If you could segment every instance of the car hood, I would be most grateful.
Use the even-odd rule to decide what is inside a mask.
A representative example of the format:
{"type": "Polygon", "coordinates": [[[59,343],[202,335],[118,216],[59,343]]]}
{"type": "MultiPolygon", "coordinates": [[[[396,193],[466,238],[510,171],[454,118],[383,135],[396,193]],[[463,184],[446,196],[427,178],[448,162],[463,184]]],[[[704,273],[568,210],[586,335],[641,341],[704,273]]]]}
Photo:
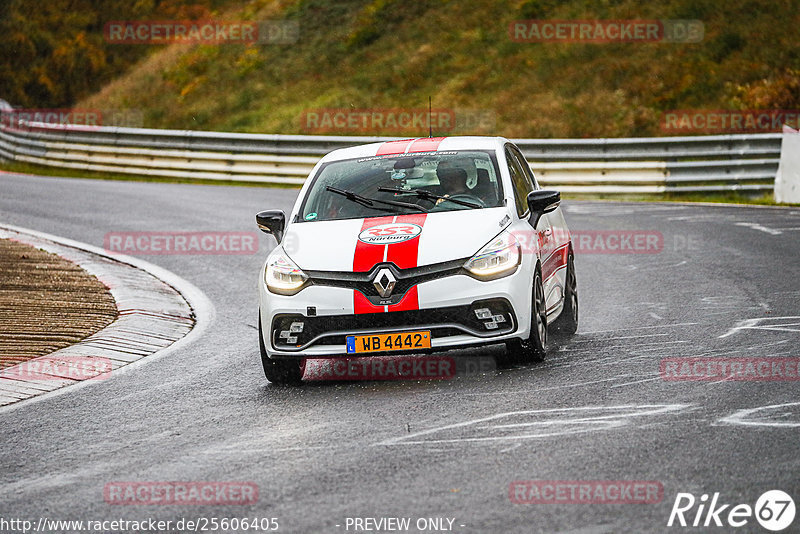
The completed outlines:
{"type": "Polygon", "coordinates": [[[284,250],[301,269],[306,270],[349,272],[354,271],[361,272],[368,271],[377,263],[392,262],[401,268],[411,268],[471,257],[511,222],[505,207],[483,209],[460,210],[423,214],[416,214],[330,221],[298,222],[290,224],[282,242],[284,250]]]}

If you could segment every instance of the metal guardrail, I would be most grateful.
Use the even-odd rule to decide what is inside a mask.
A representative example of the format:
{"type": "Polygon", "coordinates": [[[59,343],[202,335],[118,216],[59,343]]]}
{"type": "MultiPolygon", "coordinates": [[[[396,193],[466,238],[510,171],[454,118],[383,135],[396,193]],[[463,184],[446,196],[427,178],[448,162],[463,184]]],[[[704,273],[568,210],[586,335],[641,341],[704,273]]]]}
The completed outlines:
{"type": "MultiPolygon", "coordinates": [[[[38,124],[10,124],[5,119],[0,124],[0,158],[59,168],[68,168],[134,175],[293,184],[302,184],[319,158],[333,149],[396,138],[355,136],[275,135],[112,127],[85,127],[38,124]]],[[[515,139],[542,184],[566,192],[624,194],[655,194],[668,192],[739,191],[773,191],[781,149],[781,134],[753,134],[686,137],[595,139],[515,139]]]]}

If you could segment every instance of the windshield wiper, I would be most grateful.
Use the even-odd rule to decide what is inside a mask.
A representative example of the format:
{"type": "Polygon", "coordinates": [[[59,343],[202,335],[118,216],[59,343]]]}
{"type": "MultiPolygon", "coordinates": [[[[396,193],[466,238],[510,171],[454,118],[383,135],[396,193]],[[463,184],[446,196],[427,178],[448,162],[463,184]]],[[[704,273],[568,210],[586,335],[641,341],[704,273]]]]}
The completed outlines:
{"type": "Polygon", "coordinates": [[[353,192],[352,191],[339,189],[331,186],[326,186],[326,190],[343,196],[350,200],[355,202],[363,206],[375,209],[384,209],[374,205],[374,203],[416,210],[417,211],[428,212],[429,210],[416,204],[397,201],[382,200],[366,197],[353,192]]]}
{"type": "Polygon", "coordinates": [[[466,201],[436,194],[426,190],[422,189],[407,190],[398,188],[386,187],[381,186],[377,190],[384,192],[393,192],[403,194],[410,194],[415,195],[419,198],[430,200],[438,200],[449,201],[461,205],[473,208],[481,208],[483,207],[473,202],[466,201]]]}

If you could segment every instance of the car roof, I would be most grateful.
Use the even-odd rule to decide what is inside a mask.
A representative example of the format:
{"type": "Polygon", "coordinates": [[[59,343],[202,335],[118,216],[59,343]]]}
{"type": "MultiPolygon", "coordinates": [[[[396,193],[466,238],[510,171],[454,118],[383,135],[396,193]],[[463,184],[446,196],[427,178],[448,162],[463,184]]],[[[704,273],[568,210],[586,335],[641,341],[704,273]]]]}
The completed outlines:
{"type": "Polygon", "coordinates": [[[475,150],[494,151],[502,147],[510,141],[502,137],[458,136],[453,137],[415,138],[384,141],[334,150],[325,156],[321,161],[326,163],[332,161],[371,157],[378,155],[387,155],[409,153],[464,150],[475,150]]]}

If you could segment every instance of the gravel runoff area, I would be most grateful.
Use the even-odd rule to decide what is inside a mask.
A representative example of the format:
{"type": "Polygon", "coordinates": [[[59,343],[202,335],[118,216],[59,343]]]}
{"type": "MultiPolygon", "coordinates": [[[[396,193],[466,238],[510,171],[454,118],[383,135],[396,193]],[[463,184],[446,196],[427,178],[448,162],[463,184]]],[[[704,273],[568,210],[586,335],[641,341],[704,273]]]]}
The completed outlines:
{"type": "MultiPolygon", "coordinates": [[[[114,315],[108,317],[108,324],[100,329],[101,323],[95,322],[95,332],[75,337],[75,341],[44,355],[33,355],[26,361],[8,364],[0,370],[0,410],[22,405],[22,401],[44,396],[71,385],[100,383],[123,372],[125,367],[140,362],[148,356],[165,355],[192,338],[197,337],[213,319],[214,308],[204,294],[189,282],[166,270],[137,258],[111,253],[95,246],[61,237],[0,223],[0,239],[32,247],[11,259],[20,260],[31,251],[50,253],[68,262],[71,269],[81,270],[111,297],[114,315]]],[[[41,287],[38,292],[44,308],[58,315],[62,310],[89,309],[95,314],[97,309],[86,306],[84,302],[65,301],[61,308],[56,308],[47,293],[41,287]]],[[[34,312],[27,324],[45,323],[48,330],[58,334],[47,314],[37,316],[34,312]]],[[[10,277],[6,276],[3,265],[14,262],[3,261],[0,265],[0,293],[10,277]]],[[[71,316],[78,323],[91,323],[82,310],[83,316],[71,316]]],[[[43,256],[52,261],[52,256],[43,256]]]]}
{"type": "Polygon", "coordinates": [[[118,316],[117,305],[110,291],[102,282],[79,266],[57,255],[11,239],[0,239],[0,369],[48,354],[80,341],[111,324],[118,316]]]}

